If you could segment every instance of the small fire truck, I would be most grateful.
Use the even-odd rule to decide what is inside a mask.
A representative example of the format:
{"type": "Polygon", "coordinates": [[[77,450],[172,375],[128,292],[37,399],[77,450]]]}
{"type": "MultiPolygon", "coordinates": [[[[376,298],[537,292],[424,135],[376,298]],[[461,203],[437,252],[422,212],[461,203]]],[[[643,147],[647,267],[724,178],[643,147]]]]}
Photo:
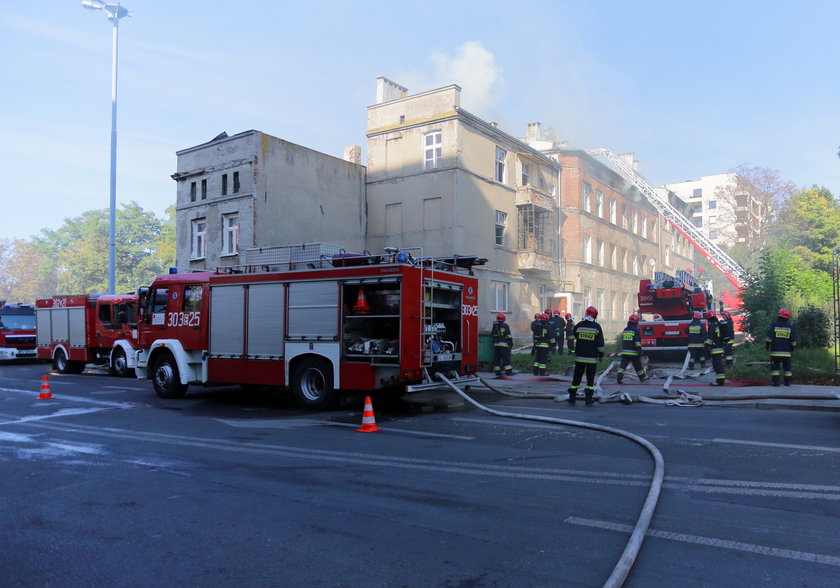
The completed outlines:
{"type": "Polygon", "coordinates": [[[54,369],[60,373],[81,373],[87,364],[107,365],[113,375],[132,376],[137,342],[137,303],[140,293],[107,295],[96,294],[56,297],[36,300],[37,332],[37,354],[39,359],[50,360],[54,369]]]}
{"type": "Polygon", "coordinates": [[[157,277],[151,285],[141,309],[136,364],[137,378],[150,378],[159,397],[181,398],[189,385],[238,384],[247,390],[270,386],[290,389],[301,408],[324,409],[337,404],[340,391],[372,392],[387,389],[403,394],[437,386],[433,376],[439,372],[458,379],[478,371],[478,285],[471,268],[487,261],[481,258],[456,256],[444,258],[412,257],[411,251],[388,247],[383,255],[347,253],[325,242],[248,250],[245,265],[220,269],[215,272],[177,273],[157,277]]]}
{"type": "Polygon", "coordinates": [[[36,358],[35,343],[35,308],[29,304],[6,304],[5,301],[0,301],[0,360],[31,359],[36,358]]]}
{"type": "Polygon", "coordinates": [[[686,327],[693,319],[694,312],[700,312],[703,316],[706,310],[713,310],[713,298],[710,292],[693,276],[685,270],[678,270],[675,277],[663,272],[655,272],[653,280],[645,279],[640,281],[638,300],[639,310],[643,317],[652,316],[652,320],[640,320],[639,325],[642,347],[645,352],[686,351],[688,342],[686,327]]]}

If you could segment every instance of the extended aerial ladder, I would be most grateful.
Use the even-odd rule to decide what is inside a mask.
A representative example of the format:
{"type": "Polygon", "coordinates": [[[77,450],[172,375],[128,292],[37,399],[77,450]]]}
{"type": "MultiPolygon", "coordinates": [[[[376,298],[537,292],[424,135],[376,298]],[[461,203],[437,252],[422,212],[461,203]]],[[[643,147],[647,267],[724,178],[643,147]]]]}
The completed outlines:
{"type": "Polygon", "coordinates": [[[660,196],[640,175],[617,156],[605,148],[586,150],[589,155],[599,155],[610,161],[615,168],[640,191],[651,204],[662,214],[664,218],[692,243],[695,248],[727,278],[736,290],[741,290],[749,275],[741,266],[695,226],[665,199],[660,196]]]}

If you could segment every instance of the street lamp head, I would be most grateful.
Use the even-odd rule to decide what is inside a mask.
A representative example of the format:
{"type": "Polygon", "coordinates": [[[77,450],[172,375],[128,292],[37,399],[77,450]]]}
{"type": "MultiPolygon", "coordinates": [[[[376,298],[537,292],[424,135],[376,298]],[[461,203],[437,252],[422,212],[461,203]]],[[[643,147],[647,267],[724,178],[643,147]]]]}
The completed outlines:
{"type": "Polygon", "coordinates": [[[92,10],[98,10],[104,8],[104,3],[98,0],[82,0],[81,4],[85,8],[92,10]]]}
{"type": "Polygon", "coordinates": [[[82,0],[81,4],[84,8],[92,10],[104,10],[106,13],[108,18],[112,20],[118,20],[123,17],[128,16],[131,11],[122,7],[119,3],[111,3],[103,2],[100,0],[82,0]]]}

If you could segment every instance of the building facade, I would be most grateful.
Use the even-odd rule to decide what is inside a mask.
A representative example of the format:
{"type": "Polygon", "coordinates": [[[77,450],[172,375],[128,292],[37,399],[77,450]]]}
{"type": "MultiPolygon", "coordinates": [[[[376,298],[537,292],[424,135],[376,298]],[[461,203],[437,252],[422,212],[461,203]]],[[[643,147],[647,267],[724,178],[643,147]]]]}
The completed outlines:
{"type": "Polygon", "coordinates": [[[254,130],[230,136],[224,133],[209,142],[177,152],[177,172],[171,176],[177,183],[176,210],[176,263],[179,268],[204,269],[244,264],[246,249],[316,241],[328,241],[352,250],[364,249],[366,225],[365,196],[365,168],[357,163],[336,158],[254,130]]]}
{"type": "Polygon", "coordinates": [[[480,328],[488,332],[497,313],[504,312],[515,333],[525,335],[535,313],[551,305],[560,285],[559,223],[557,194],[559,167],[556,161],[460,107],[460,87],[453,85],[410,96],[406,90],[380,77],[377,94],[380,102],[368,108],[367,201],[368,216],[367,247],[373,252],[388,246],[417,247],[420,254],[428,256],[475,255],[489,259],[487,265],[475,268],[481,293],[480,328]]]}

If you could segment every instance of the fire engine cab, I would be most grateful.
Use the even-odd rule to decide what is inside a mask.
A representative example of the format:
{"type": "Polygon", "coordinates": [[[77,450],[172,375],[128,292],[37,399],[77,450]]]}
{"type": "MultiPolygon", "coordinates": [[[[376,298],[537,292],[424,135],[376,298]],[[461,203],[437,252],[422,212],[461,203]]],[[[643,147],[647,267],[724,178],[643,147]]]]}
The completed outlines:
{"type": "Polygon", "coordinates": [[[139,293],[107,295],[96,294],[56,297],[36,300],[38,359],[51,360],[53,369],[61,373],[81,373],[87,364],[108,365],[112,374],[122,376],[132,376],[133,372],[137,334],[136,310],[139,293]]]}
{"type": "Polygon", "coordinates": [[[290,389],[301,408],[326,409],[338,402],[340,390],[371,392],[390,388],[401,394],[430,387],[437,371],[457,378],[478,370],[478,286],[471,268],[487,261],[476,257],[414,258],[409,252],[389,247],[384,255],[350,254],[325,243],[297,245],[249,250],[248,265],[225,268],[216,272],[178,273],[158,277],[150,287],[141,311],[136,367],[138,378],[151,378],[157,394],[165,398],[183,397],[189,385],[238,384],[247,389],[271,385],[290,389]]]}
{"type": "Polygon", "coordinates": [[[0,301],[0,360],[31,359],[36,358],[35,345],[35,308],[29,304],[6,304],[5,301],[0,301]]]}
{"type": "Polygon", "coordinates": [[[663,272],[655,272],[653,280],[641,279],[638,295],[639,312],[647,319],[638,322],[643,351],[686,351],[688,343],[686,328],[693,318],[693,313],[697,311],[702,313],[713,308],[713,297],[700,281],[685,270],[678,270],[675,277],[663,272]]]}

